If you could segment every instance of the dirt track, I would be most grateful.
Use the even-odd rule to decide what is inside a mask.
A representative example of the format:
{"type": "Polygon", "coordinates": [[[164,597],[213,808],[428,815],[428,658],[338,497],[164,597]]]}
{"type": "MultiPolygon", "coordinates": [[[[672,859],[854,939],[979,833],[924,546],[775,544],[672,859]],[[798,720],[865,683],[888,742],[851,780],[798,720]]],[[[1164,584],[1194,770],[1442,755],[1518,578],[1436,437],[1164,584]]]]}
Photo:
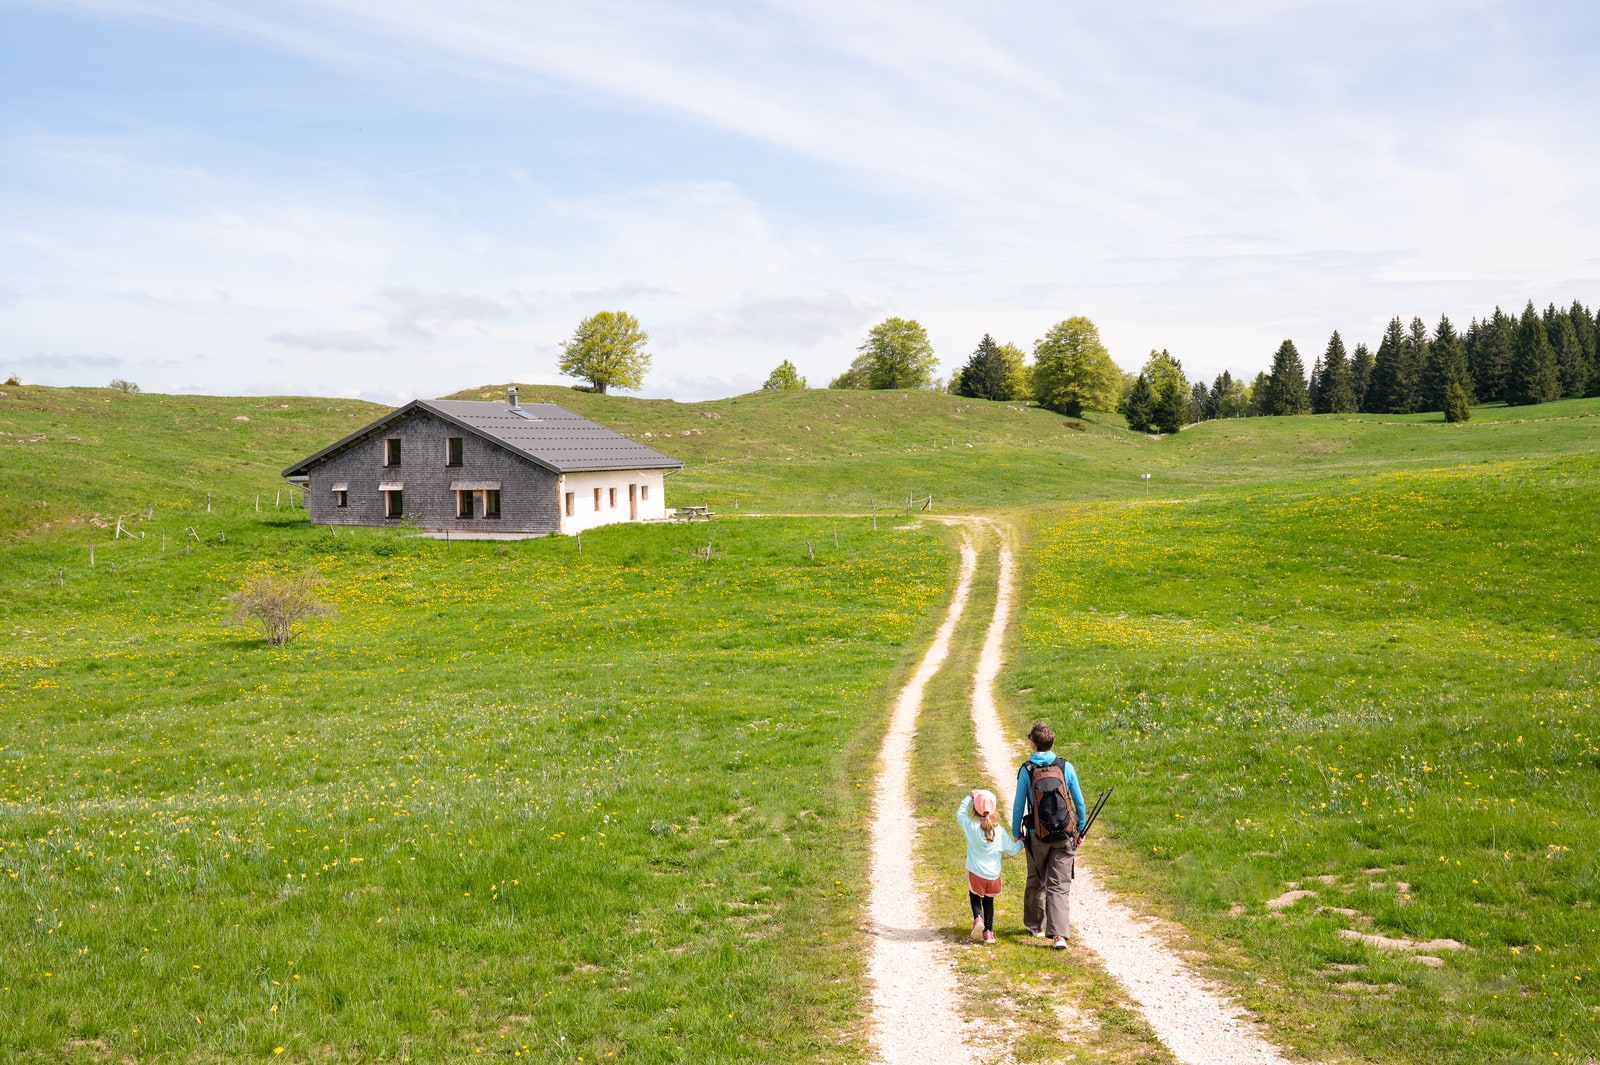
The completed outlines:
{"type": "MultiPolygon", "coordinates": [[[[996,602],[974,675],[971,708],[981,767],[1006,806],[1023,753],[1019,744],[1008,744],[994,700],[994,682],[1000,671],[1013,594],[1014,560],[1002,528],[984,518],[963,522],[960,577],[949,611],[916,674],[900,693],[880,755],[881,769],[872,825],[872,888],[869,905],[875,940],[870,970],[874,983],[875,1060],[883,1065],[978,1062],[992,1057],[973,1046],[957,1007],[959,986],[949,949],[926,919],[926,907],[910,876],[910,856],[916,848],[915,824],[907,797],[907,770],[924,689],[948,655],[951,638],[964,613],[981,544],[990,539],[999,544],[996,602]]],[[[1249,1017],[1216,989],[1199,980],[1149,926],[1101,887],[1085,854],[1080,856],[1073,893],[1073,936],[1097,954],[1105,968],[1137,1003],[1160,1040],[1185,1065],[1288,1065],[1280,1051],[1253,1032],[1249,1017]]]]}

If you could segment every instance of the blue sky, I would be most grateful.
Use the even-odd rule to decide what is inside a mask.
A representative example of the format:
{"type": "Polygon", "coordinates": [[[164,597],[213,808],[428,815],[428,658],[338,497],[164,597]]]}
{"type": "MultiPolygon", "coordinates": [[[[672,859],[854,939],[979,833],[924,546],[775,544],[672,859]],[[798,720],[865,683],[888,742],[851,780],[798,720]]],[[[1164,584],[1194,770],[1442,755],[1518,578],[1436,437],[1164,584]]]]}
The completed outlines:
{"type": "Polygon", "coordinates": [[[1591,103],[1600,97],[1600,8],[1580,3],[1242,1],[1234,3],[748,3],[288,0],[255,6],[211,0],[0,0],[0,372],[50,384],[99,384],[125,376],[148,390],[353,395],[391,402],[505,380],[558,382],[559,344],[589,312],[625,308],[651,331],[654,364],[643,394],[693,400],[752,390],[786,357],[817,386],[846,367],[870,324],[890,314],[923,321],[948,374],[987,332],[1027,348],[1055,320],[1087,314],[1124,368],[1165,347],[1195,376],[1255,375],[1287,336],[1310,364],[1333,329],[1372,343],[1392,315],[1471,319],[1498,304],[1600,302],[1600,147],[1591,103]]]}

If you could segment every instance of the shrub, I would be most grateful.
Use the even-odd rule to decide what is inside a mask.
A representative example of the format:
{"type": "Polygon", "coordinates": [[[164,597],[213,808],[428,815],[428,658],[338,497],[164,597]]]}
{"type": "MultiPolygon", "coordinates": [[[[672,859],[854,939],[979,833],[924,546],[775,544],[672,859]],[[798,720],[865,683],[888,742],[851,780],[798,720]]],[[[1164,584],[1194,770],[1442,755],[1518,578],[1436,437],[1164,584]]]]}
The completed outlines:
{"type": "Polygon", "coordinates": [[[117,378],[111,381],[108,387],[115,390],[127,393],[137,393],[141,392],[140,386],[129,380],[117,378]]]}
{"type": "Polygon", "coordinates": [[[297,625],[306,618],[314,616],[331,616],[334,612],[331,607],[316,600],[315,593],[323,582],[315,573],[304,572],[287,576],[267,574],[249,578],[239,590],[229,596],[236,609],[230,620],[233,624],[257,628],[271,646],[286,644],[297,634],[297,625]]]}

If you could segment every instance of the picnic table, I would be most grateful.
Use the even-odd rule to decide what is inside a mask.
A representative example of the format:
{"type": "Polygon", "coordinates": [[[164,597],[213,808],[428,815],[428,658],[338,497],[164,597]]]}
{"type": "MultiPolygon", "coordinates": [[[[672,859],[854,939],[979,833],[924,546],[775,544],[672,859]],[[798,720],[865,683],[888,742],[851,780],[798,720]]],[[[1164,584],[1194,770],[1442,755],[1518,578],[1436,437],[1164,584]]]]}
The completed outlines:
{"type": "Polygon", "coordinates": [[[713,515],[707,506],[701,505],[694,506],[681,506],[676,509],[676,516],[685,520],[692,521],[699,519],[709,520],[713,515]]]}

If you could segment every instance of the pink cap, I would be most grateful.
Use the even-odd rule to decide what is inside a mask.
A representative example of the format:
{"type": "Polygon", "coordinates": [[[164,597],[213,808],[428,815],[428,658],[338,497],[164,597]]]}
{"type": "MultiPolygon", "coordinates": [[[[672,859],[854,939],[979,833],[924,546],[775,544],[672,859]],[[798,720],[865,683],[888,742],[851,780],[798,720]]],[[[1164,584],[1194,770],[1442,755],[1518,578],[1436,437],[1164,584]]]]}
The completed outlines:
{"type": "Polygon", "coordinates": [[[974,812],[981,817],[986,816],[994,812],[996,807],[996,798],[993,793],[986,790],[975,790],[972,794],[973,801],[972,806],[974,812]]]}

